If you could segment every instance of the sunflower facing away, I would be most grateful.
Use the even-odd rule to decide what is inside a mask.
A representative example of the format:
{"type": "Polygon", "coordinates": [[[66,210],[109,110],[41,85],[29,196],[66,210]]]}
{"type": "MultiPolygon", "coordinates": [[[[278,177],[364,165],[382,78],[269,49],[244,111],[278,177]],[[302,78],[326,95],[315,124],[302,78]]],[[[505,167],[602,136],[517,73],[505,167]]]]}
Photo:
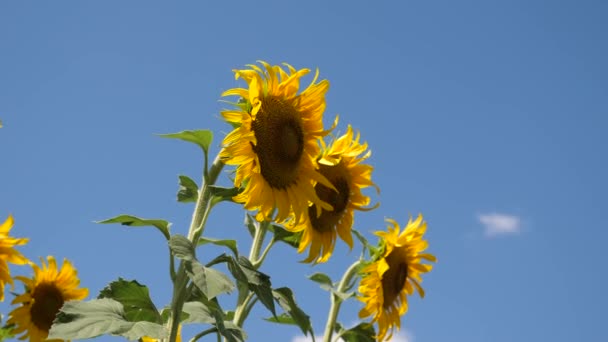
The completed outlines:
{"type": "Polygon", "coordinates": [[[10,273],[8,262],[15,264],[21,265],[29,263],[29,260],[18,251],[14,249],[14,246],[27,244],[28,240],[27,238],[14,238],[9,236],[10,231],[14,223],[13,215],[9,215],[5,222],[0,225],[0,301],[4,301],[4,288],[6,283],[13,285],[13,280],[10,273]]]}
{"type": "Polygon", "coordinates": [[[34,275],[31,279],[26,277],[18,276],[17,279],[24,283],[25,293],[17,296],[11,304],[20,304],[9,315],[8,324],[15,324],[14,335],[24,333],[19,339],[23,340],[29,338],[29,342],[40,342],[45,341],[55,316],[66,301],[73,300],[83,300],[88,294],[88,288],[78,288],[80,281],[77,276],[77,271],[68,260],[64,259],[62,268],[58,269],[55,257],[47,256],[48,267],[41,258],[41,268],[33,264],[34,275]]]}
{"type": "Polygon", "coordinates": [[[310,85],[298,94],[300,86],[300,79],[311,71],[307,69],[297,70],[287,64],[288,73],[279,66],[273,66],[261,61],[264,70],[256,65],[249,65],[250,69],[234,70],[236,78],[242,78],[248,83],[248,89],[238,88],[227,90],[221,96],[240,96],[242,101],[235,105],[235,109],[222,112],[223,119],[237,127],[223,139],[224,148],[220,154],[226,164],[237,166],[234,183],[236,187],[244,187],[243,191],[233,199],[237,202],[243,203],[246,210],[258,210],[256,217],[260,221],[264,219],[282,221],[293,211],[298,222],[308,208],[309,202],[328,210],[332,208],[321,200],[314,191],[315,182],[320,182],[331,188],[327,180],[316,170],[315,158],[319,155],[318,140],[328,134],[331,130],[324,130],[322,120],[325,107],[325,94],[330,86],[326,79],[317,83],[318,71],[310,85]],[[272,217],[275,208],[277,209],[276,218],[272,217]]]}
{"type": "Polygon", "coordinates": [[[427,253],[422,253],[428,246],[428,242],[422,238],[428,226],[421,215],[414,221],[410,220],[402,233],[397,223],[393,220],[386,220],[392,227],[388,227],[388,232],[377,232],[376,235],[380,236],[385,246],[384,252],[379,259],[362,269],[363,276],[358,290],[362,296],[358,297],[366,306],[358,313],[361,319],[372,315],[372,322],[378,322],[378,340],[384,340],[389,330],[388,340],[392,336],[395,326],[400,329],[400,316],[404,315],[408,309],[407,295],[413,295],[415,287],[421,297],[424,297],[424,291],[421,286],[421,274],[428,272],[432,269],[432,265],[421,263],[422,259],[432,262],[436,262],[435,256],[427,253]]]}
{"type": "Polygon", "coordinates": [[[317,195],[320,199],[334,207],[330,210],[322,209],[320,215],[314,206],[310,206],[303,221],[299,224],[294,220],[287,224],[286,228],[295,232],[303,231],[298,251],[300,254],[310,245],[309,255],[305,262],[310,262],[316,259],[316,262],[326,262],[333,252],[337,234],[352,249],[353,243],[351,231],[353,223],[354,210],[369,210],[376,207],[367,208],[370,202],[370,198],[362,194],[361,189],[371,186],[378,187],[370,180],[373,167],[362,163],[371,155],[371,151],[367,151],[367,143],[360,144],[360,134],[354,135],[353,128],[349,125],[345,134],[332,142],[329,146],[323,145],[322,152],[318,160],[319,172],[330,181],[337,191],[331,189],[320,183],[316,183],[315,190],[317,195]]]}

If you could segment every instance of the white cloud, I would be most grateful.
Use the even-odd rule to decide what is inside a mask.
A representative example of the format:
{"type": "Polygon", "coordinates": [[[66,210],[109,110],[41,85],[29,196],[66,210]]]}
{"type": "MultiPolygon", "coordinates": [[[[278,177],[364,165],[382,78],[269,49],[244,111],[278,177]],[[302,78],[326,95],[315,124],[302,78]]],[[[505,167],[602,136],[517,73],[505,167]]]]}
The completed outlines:
{"type": "MultiPolygon", "coordinates": [[[[412,333],[407,330],[401,330],[400,332],[396,332],[391,339],[390,342],[415,342],[412,333]]],[[[311,342],[314,340],[310,336],[306,337],[307,336],[295,336],[290,342],[311,342]]],[[[323,336],[315,336],[315,342],[319,342],[323,341],[323,336]]],[[[341,338],[339,341],[343,341],[341,338]]]]}
{"type": "Polygon", "coordinates": [[[489,238],[507,235],[512,235],[521,233],[521,220],[518,216],[504,214],[494,213],[488,214],[482,214],[478,215],[478,219],[481,224],[484,225],[484,235],[489,238]]]}

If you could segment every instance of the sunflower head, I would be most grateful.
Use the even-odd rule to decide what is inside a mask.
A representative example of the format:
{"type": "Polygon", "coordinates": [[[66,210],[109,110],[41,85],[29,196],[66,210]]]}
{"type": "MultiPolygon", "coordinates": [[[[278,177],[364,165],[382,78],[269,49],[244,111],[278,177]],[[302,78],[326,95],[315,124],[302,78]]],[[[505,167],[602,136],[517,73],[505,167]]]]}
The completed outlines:
{"type": "Polygon", "coordinates": [[[377,187],[371,180],[372,166],[363,163],[371,154],[366,143],[360,143],[360,134],[355,135],[351,126],[349,125],[345,134],[334,140],[327,146],[323,143],[321,153],[318,159],[319,171],[332,185],[334,189],[328,187],[321,183],[315,185],[316,195],[323,201],[331,205],[333,209],[325,209],[313,206],[309,206],[303,221],[290,220],[285,227],[292,231],[303,231],[298,251],[301,253],[310,245],[309,255],[305,262],[326,262],[332,254],[337,235],[352,249],[353,243],[351,229],[353,224],[354,210],[369,210],[378,206],[366,207],[370,202],[370,198],[362,194],[362,189],[371,186],[377,187]]]}
{"type": "Polygon", "coordinates": [[[48,265],[41,258],[41,268],[33,264],[34,276],[30,278],[19,276],[15,278],[24,283],[25,292],[14,299],[11,304],[19,304],[9,315],[8,324],[15,324],[14,335],[24,334],[19,339],[29,338],[29,342],[45,342],[54,319],[65,302],[71,300],[83,300],[88,294],[88,288],[78,288],[80,282],[77,276],[77,272],[68,260],[64,259],[62,267],[58,269],[55,257],[47,256],[48,265]]]}
{"type": "Polygon", "coordinates": [[[429,245],[423,238],[427,225],[420,214],[414,222],[410,219],[404,230],[400,232],[399,225],[393,220],[386,220],[389,224],[388,231],[375,233],[381,238],[384,249],[379,258],[362,269],[362,278],[359,288],[361,296],[357,298],[366,305],[359,313],[360,318],[372,316],[372,322],[378,322],[378,340],[389,339],[392,335],[395,327],[400,328],[400,317],[406,313],[408,309],[407,296],[412,295],[416,289],[420,296],[424,298],[424,291],[420,284],[422,281],[421,274],[428,272],[432,269],[432,265],[422,263],[423,259],[432,262],[436,262],[435,256],[427,253],[422,253],[429,245]]]}
{"type": "Polygon", "coordinates": [[[258,210],[257,219],[283,221],[292,211],[299,220],[307,210],[309,202],[327,209],[332,209],[329,205],[321,200],[314,191],[314,185],[318,182],[333,187],[316,169],[315,159],[319,154],[318,140],[330,132],[324,129],[322,120],[325,107],[325,94],[330,86],[327,80],[317,82],[318,70],[310,85],[299,93],[301,77],[309,73],[308,69],[297,70],[290,65],[286,65],[287,71],[280,66],[260,62],[263,69],[256,65],[249,65],[249,69],[235,70],[236,78],[243,78],[249,87],[229,89],[222,96],[240,96],[240,102],[235,104],[235,109],[222,111],[222,117],[236,128],[224,138],[221,156],[226,164],[237,166],[234,185],[243,188],[242,192],[233,198],[236,202],[243,203],[246,210],[258,210]],[[273,213],[276,207],[276,218],[273,213]]]}
{"type": "Polygon", "coordinates": [[[29,263],[29,260],[13,247],[19,245],[23,245],[28,242],[28,238],[16,238],[9,236],[11,230],[13,226],[14,222],[12,215],[9,215],[7,219],[0,225],[0,301],[4,301],[4,288],[6,283],[13,285],[13,280],[10,273],[8,262],[15,264],[21,265],[29,263]]]}

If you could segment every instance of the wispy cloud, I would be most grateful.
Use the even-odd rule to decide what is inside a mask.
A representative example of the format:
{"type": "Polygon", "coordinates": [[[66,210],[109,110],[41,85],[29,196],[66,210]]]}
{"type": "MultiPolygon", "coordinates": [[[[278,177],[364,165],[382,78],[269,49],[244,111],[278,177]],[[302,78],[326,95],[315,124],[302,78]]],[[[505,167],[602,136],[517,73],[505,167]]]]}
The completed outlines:
{"type": "Polygon", "coordinates": [[[488,238],[490,238],[508,235],[515,235],[521,233],[521,219],[517,216],[505,214],[495,213],[491,213],[489,214],[479,214],[478,217],[479,222],[484,226],[484,235],[488,238]]]}
{"type": "MultiPolygon", "coordinates": [[[[390,341],[393,342],[415,342],[412,333],[407,330],[402,330],[399,332],[394,334],[390,341]]],[[[295,336],[290,342],[311,342],[314,340],[310,336],[306,337],[307,336],[295,336]]],[[[318,342],[323,341],[323,336],[315,336],[315,341],[318,342]]],[[[341,338],[339,341],[343,341],[341,338]]]]}

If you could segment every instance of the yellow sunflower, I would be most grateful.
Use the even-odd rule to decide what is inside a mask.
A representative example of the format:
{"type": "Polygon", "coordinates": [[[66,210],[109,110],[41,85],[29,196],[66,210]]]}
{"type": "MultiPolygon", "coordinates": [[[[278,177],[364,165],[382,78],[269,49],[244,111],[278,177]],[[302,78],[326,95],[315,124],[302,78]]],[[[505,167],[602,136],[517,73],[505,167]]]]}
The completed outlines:
{"type": "Polygon", "coordinates": [[[287,64],[288,73],[279,66],[273,66],[261,61],[264,70],[256,65],[249,65],[250,69],[234,70],[236,78],[243,78],[248,84],[248,89],[238,88],[227,90],[221,96],[240,96],[242,100],[235,105],[236,109],[223,111],[222,115],[226,121],[234,125],[235,129],[224,138],[221,156],[226,164],[237,166],[234,183],[236,187],[244,187],[243,191],[233,199],[237,202],[242,203],[247,210],[258,210],[257,219],[284,221],[293,210],[298,221],[306,211],[310,202],[329,210],[331,206],[321,200],[314,191],[315,182],[320,182],[331,188],[331,184],[316,170],[315,158],[319,155],[318,139],[328,134],[331,130],[324,130],[322,120],[325,107],[325,94],[330,86],[326,79],[317,83],[318,71],[310,85],[298,94],[300,86],[300,79],[311,71],[307,69],[297,70],[287,64]],[[275,208],[278,209],[275,218],[273,213],[275,208]]]}
{"type": "Polygon", "coordinates": [[[370,180],[373,167],[362,163],[371,155],[371,151],[367,150],[367,143],[361,144],[359,132],[355,135],[351,126],[349,125],[345,134],[334,140],[328,147],[323,144],[321,154],[318,159],[319,171],[334,186],[335,191],[320,183],[316,184],[315,189],[316,195],[323,201],[331,205],[333,209],[320,209],[310,206],[303,220],[299,224],[295,219],[286,224],[287,229],[296,232],[303,231],[298,251],[300,254],[310,245],[309,255],[305,262],[310,262],[316,259],[316,262],[326,262],[333,252],[337,234],[352,249],[353,241],[351,232],[354,216],[354,210],[369,210],[377,207],[365,208],[370,202],[370,198],[362,194],[361,189],[371,186],[378,187],[370,180]]]}
{"type": "Polygon", "coordinates": [[[14,223],[13,215],[9,215],[5,222],[0,225],[0,301],[4,301],[4,288],[6,283],[13,285],[13,280],[10,274],[10,271],[8,266],[8,262],[15,264],[21,265],[29,263],[29,260],[18,251],[14,249],[14,246],[19,245],[23,245],[28,242],[28,238],[14,238],[9,236],[10,231],[14,223]]]}
{"type": "MultiPolygon", "coordinates": [[[[36,265],[32,265],[34,272],[33,278],[19,276],[15,278],[24,283],[25,293],[17,296],[11,304],[20,304],[9,315],[8,324],[15,324],[14,335],[24,333],[19,339],[24,340],[28,338],[30,342],[41,342],[46,340],[50,328],[56,315],[65,302],[71,300],[83,300],[88,294],[88,288],[78,288],[80,281],[77,276],[77,271],[68,260],[64,259],[62,268],[58,269],[55,257],[47,256],[48,267],[41,258],[41,269],[36,265]]],[[[52,342],[61,340],[48,340],[52,342]]]]}
{"type": "Polygon", "coordinates": [[[422,253],[428,246],[428,242],[422,238],[428,226],[421,215],[414,221],[410,220],[402,233],[397,223],[393,220],[386,220],[392,227],[388,227],[388,232],[377,232],[376,235],[380,236],[384,244],[384,252],[380,258],[362,269],[363,276],[358,290],[362,296],[357,298],[366,305],[358,314],[361,319],[372,315],[372,322],[378,322],[378,340],[384,340],[389,330],[388,340],[392,336],[395,326],[400,329],[400,316],[404,315],[408,309],[407,295],[413,295],[415,287],[421,297],[424,297],[424,291],[420,284],[422,280],[420,274],[428,272],[432,269],[432,265],[421,263],[422,259],[432,262],[436,262],[435,256],[427,253],[422,253]]]}

